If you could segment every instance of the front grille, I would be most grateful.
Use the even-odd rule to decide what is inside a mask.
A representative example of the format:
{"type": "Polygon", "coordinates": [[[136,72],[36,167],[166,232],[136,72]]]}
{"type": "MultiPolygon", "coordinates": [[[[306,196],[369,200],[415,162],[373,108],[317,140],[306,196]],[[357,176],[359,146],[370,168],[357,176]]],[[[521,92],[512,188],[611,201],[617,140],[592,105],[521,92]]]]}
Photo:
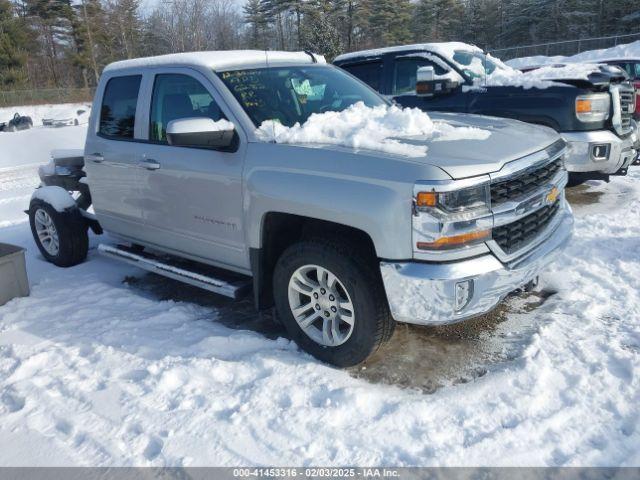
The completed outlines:
{"type": "Polygon", "coordinates": [[[631,122],[632,118],[635,108],[634,100],[635,92],[633,89],[623,90],[622,87],[619,91],[620,97],[621,125],[623,132],[629,131],[631,127],[631,122]]]}
{"type": "Polygon", "coordinates": [[[494,241],[498,244],[505,253],[510,254],[516,252],[527,245],[531,241],[547,226],[560,208],[560,201],[557,201],[553,204],[542,208],[516,221],[500,227],[494,228],[492,232],[494,241]]]}
{"type": "Polygon", "coordinates": [[[506,201],[512,200],[527,194],[548,184],[549,182],[562,167],[562,158],[557,159],[541,167],[533,167],[505,180],[499,181],[491,185],[491,197],[492,205],[496,205],[506,201]]]}

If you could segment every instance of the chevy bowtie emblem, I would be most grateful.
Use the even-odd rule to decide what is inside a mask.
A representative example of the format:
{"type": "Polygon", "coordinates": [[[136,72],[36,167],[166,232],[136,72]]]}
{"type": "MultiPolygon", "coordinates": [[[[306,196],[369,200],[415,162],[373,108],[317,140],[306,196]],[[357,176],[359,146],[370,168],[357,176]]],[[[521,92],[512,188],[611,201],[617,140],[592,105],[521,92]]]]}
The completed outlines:
{"type": "Polygon", "coordinates": [[[560,193],[557,187],[554,186],[549,192],[546,196],[545,200],[548,205],[554,204],[557,199],[560,193]]]}

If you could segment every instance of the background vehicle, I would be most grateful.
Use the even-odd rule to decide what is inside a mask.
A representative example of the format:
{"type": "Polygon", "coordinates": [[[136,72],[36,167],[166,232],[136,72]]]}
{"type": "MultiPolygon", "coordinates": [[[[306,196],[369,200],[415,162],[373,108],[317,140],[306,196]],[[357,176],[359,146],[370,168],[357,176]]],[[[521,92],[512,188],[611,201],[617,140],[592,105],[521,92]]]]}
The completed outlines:
{"type": "Polygon", "coordinates": [[[55,110],[50,115],[42,119],[43,126],[53,127],[57,127],[83,124],[87,123],[90,115],[90,107],[87,107],[74,110],[67,108],[55,110]]]}
{"type": "Polygon", "coordinates": [[[29,211],[32,234],[44,258],[64,268],[82,262],[87,255],[88,227],[97,233],[107,232],[124,243],[99,246],[104,255],[236,299],[252,288],[258,309],[274,307],[292,338],[305,350],[327,362],[346,367],[363,361],[391,336],[396,321],[433,325],[461,321],[489,311],[512,291],[530,284],[570,239],[573,217],[563,194],[567,178],[562,161],[566,145],[553,130],[502,119],[446,114],[433,118],[451,131],[458,127],[474,127],[450,138],[397,140],[395,152],[329,143],[311,136],[282,143],[263,134],[304,124],[309,117],[335,122],[337,112],[390,112],[394,120],[405,114],[357,79],[307,53],[234,51],[192,53],[118,62],[105,68],[97,89],[84,153],[62,155],[40,170],[43,186],[34,192],[29,211]],[[409,155],[406,148],[425,148],[417,155],[409,155]],[[482,131],[482,137],[468,133],[482,131]]]}
{"type": "Polygon", "coordinates": [[[634,158],[638,140],[636,124],[632,117],[635,110],[635,97],[633,88],[620,70],[597,66],[587,77],[567,77],[565,72],[551,68],[545,70],[545,79],[554,83],[542,82],[539,77],[528,77],[484,53],[478,48],[461,42],[419,44],[349,53],[337,57],[334,63],[367,83],[381,93],[389,96],[401,105],[431,111],[465,112],[511,118],[550,127],[562,134],[569,144],[569,153],[566,160],[568,170],[581,178],[607,178],[612,174],[624,175],[634,158]],[[436,89],[416,92],[418,69],[430,69],[432,83],[437,85],[436,89]]]}
{"type": "Polygon", "coordinates": [[[633,83],[636,93],[636,106],[634,116],[635,120],[640,120],[640,58],[625,58],[621,59],[607,59],[600,62],[620,67],[625,71],[633,83]]]}
{"type": "Polygon", "coordinates": [[[9,132],[13,132],[21,130],[29,129],[33,127],[33,123],[31,118],[27,116],[22,116],[16,112],[11,120],[7,122],[0,123],[0,131],[9,132]]]}

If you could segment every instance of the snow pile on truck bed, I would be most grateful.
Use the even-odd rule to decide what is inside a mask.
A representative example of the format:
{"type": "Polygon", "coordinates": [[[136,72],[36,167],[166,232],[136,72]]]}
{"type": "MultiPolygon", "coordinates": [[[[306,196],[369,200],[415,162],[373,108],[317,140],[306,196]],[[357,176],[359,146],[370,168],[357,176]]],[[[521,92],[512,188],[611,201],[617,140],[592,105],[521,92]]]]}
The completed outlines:
{"type": "Polygon", "coordinates": [[[595,62],[611,60],[630,59],[640,59],[640,40],[631,43],[618,45],[610,48],[587,51],[571,56],[535,56],[518,58],[507,61],[506,63],[514,68],[523,68],[558,63],[595,62]]]}
{"type": "Polygon", "coordinates": [[[455,127],[444,122],[433,122],[428,114],[416,108],[401,108],[396,105],[369,107],[359,102],[339,112],[333,111],[311,115],[303,125],[297,123],[290,128],[275,121],[264,121],[257,131],[258,137],[264,141],[273,141],[277,143],[300,144],[328,144],[414,157],[422,157],[426,154],[428,146],[405,143],[401,139],[444,141],[459,139],[469,139],[486,140],[490,135],[489,131],[473,127],[455,127]]]}

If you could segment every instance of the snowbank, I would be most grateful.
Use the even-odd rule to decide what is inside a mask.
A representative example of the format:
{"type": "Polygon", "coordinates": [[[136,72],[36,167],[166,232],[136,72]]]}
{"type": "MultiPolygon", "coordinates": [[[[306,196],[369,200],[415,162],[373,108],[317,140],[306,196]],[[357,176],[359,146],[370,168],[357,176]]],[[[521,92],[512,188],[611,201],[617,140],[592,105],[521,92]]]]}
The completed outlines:
{"type": "Polygon", "coordinates": [[[37,128],[10,133],[0,132],[0,169],[11,166],[46,163],[49,159],[53,149],[83,149],[86,137],[87,128],[85,124],[80,126],[71,126],[59,129],[37,128]]]}
{"type": "Polygon", "coordinates": [[[618,45],[610,48],[587,51],[571,56],[555,56],[551,57],[543,56],[522,57],[507,61],[506,63],[514,68],[521,68],[558,63],[594,62],[624,59],[640,59],[640,40],[631,43],[618,45]]]}
{"type": "Polygon", "coordinates": [[[491,135],[489,131],[471,127],[455,127],[444,122],[433,122],[426,113],[416,108],[400,108],[394,105],[389,106],[367,107],[361,101],[339,112],[332,111],[313,115],[302,125],[297,123],[291,127],[287,127],[275,121],[265,121],[257,130],[258,137],[265,141],[273,141],[277,143],[305,143],[339,145],[359,149],[383,152],[412,157],[423,157],[427,151],[428,146],[404,143],[400,139],[445,141],[463,138],[485,140],[491,135]]]}
{"type": "MultiPolygon", "coordinates": [[[[4,107],[0,108],[0,122],[8,121],[17,113],[23,116],[27,116],[31,117],[34,126],[42,126],[42,118],[53,118],[57,119],[72,118],[76,117],[77,110],[82,109],[89,110],[92,106],[88,103],[70,103],[68,104],[51,104],[32,106],[26,106],[4,107]]],[[[88,114],[82,117],[85,123],[88,118],[88,114]]],[[[2,140],[0,136],[0,143],[2,140]]]]}

